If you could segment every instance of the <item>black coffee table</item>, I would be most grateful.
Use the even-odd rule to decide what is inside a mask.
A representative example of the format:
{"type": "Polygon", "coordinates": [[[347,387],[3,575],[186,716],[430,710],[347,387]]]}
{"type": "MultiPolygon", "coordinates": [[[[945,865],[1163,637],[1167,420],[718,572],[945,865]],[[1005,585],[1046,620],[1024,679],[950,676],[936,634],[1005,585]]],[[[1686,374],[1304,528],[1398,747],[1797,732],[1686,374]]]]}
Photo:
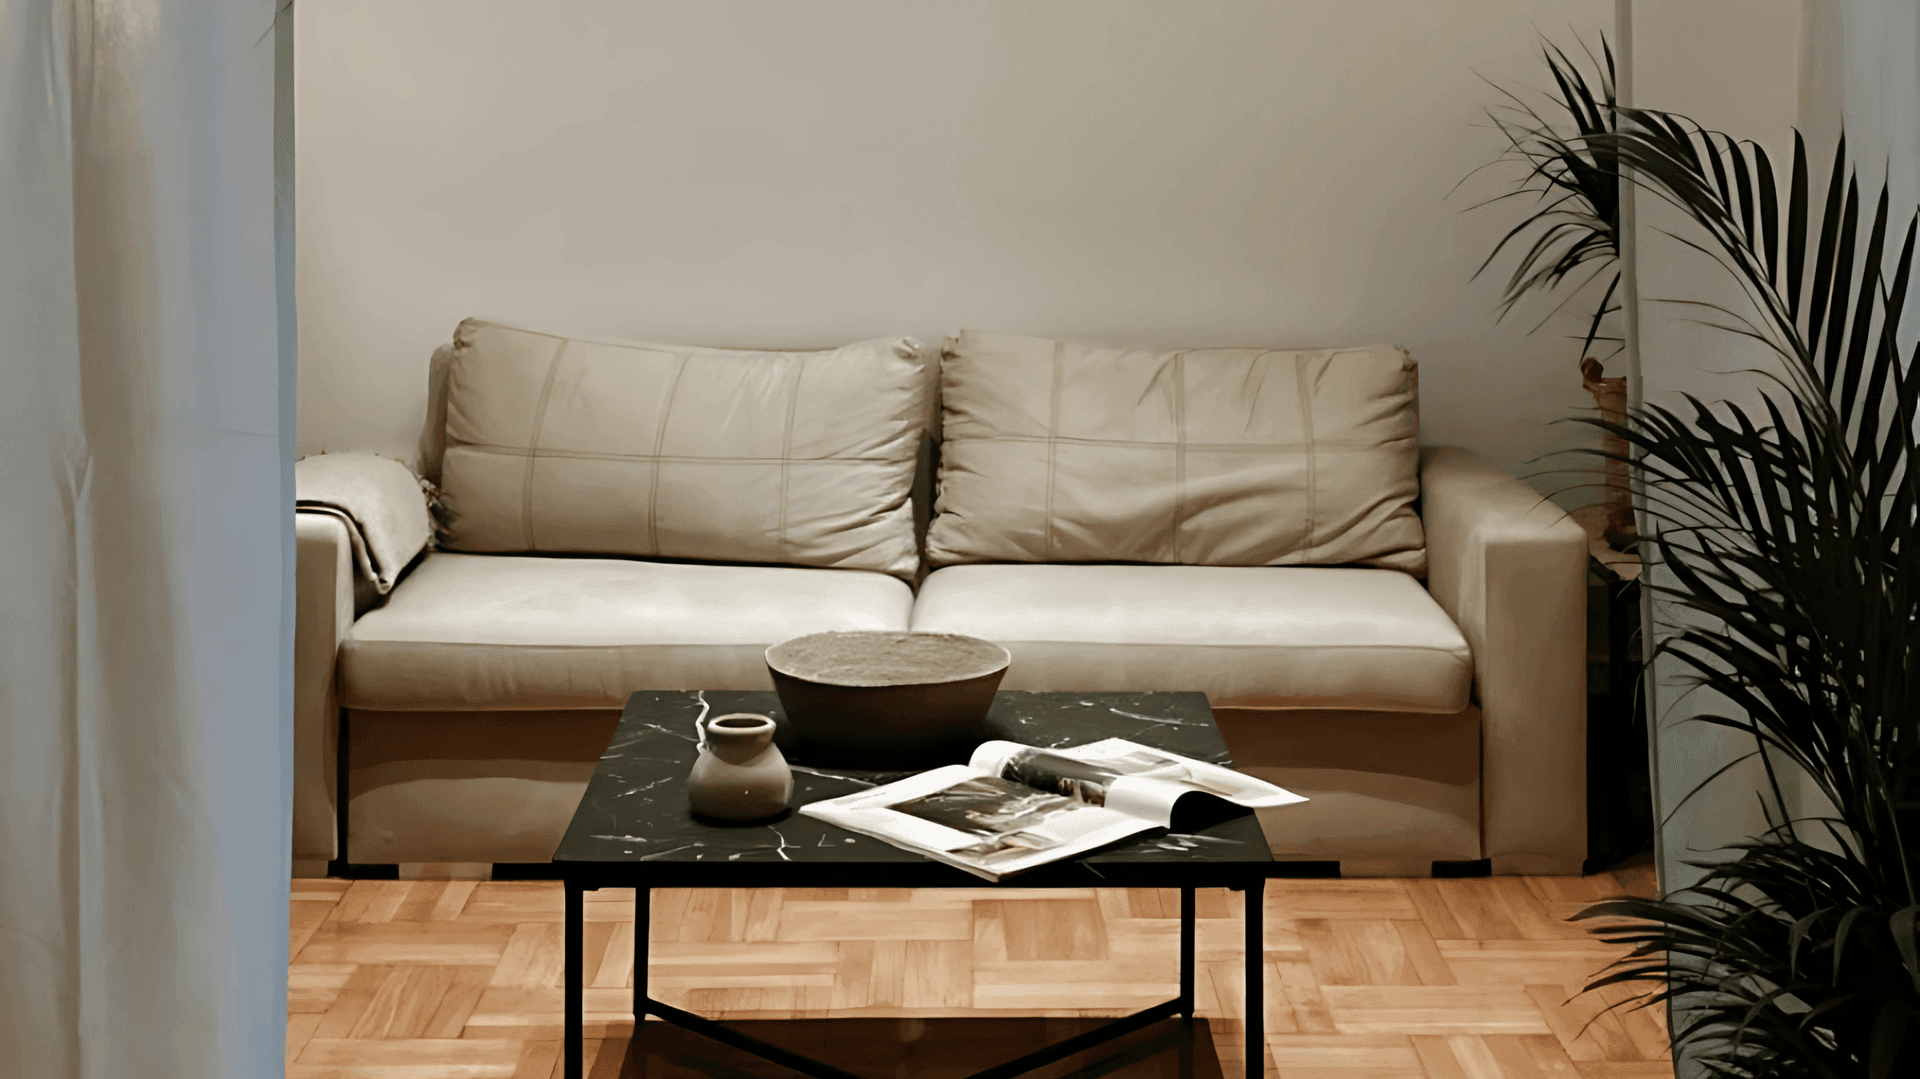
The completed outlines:
{"type": "MultiPolygon", "coordinates": [[[[966,1052],[1037,1042],[1041,1025],[1074,1027],[1079,1033],[1009,1061],[972,1071],[970,1079],[1000,1079],[1033,1071],[1080,1076],[1163,1073],[1145,1058],[1178,1055],[1178,1074],[1220,1074],[1205,1020],[1193,1018],[1195,888],[1228,888],[1245,893],[1246,1075],[1263,1075],[1262,886],[1272,862],[1267,842],[1251,810],[1223,819],[1175,819],[1172,836],[1156,830],[1096,853],[1042,867],[997,884],[797,812],[761,825],[727,826],[695,820],[688,811],[683,782],[695,759],[695,718],[743,711],[772,715],[784,750],[795,744],[774,692],[634,693],[553,859],[565,882],[565,1076],[580,1079],[583,1053],[583,892],[617,886],[635,888],[634,1034],[623,1074],[783,1075],[768,1062],[820,1079],[873,1079],[878,1075],[968,1075],[954,1066],[966,1052]],[[916,1020],[804,1019],[723,1024],[652,999],[646,989],[650,889],[751,887],[1020,888],[1179,888],[1181,892],[1180,996],[1107,1023],[969,1018],[916,1020]],[[909,1028],[891,1059],[874,1060],[872,1046],[903,1026],[909,1028]],[[866,1075],[809,1057],[801,1049],[819,1044],[866,1075]]],[[[1061,748],[1119,736],[1204,761],[1231,763],[1203,693],[1105,694],[1000,692],[987,721],[996,738],[1061,748]]],[[[795,771],[795,807],[915,774],[846,769],[807,759],[804,750],[788,754],[795,771]]]]}

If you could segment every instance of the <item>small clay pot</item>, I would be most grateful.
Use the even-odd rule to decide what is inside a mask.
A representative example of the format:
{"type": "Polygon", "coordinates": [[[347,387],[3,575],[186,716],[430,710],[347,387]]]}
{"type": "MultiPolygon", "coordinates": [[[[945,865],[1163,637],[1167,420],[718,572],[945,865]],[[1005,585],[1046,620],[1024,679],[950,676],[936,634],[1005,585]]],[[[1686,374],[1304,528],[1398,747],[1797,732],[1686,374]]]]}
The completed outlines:
{"type": "Polygon", "coordinates": [[[845,631],[804,636],[768,648],[767,663],[784,711],[799,739],[795,753],[805,762],[904,770],[965,761],[974,747],[990,736],[985,720],[1012,656],[993,642],[963,635],[921,632],[845,631]]]}
{"type": "Polygon", "coordinates": [[[768,715],[737,713],[712,718],[704,724],[703,745],[685,786],[694,813],[721,820],[758,820],[778,815],[787,809],[793,787],[792,771],[779,748],[772,743],[776,724],[768,715]]]}

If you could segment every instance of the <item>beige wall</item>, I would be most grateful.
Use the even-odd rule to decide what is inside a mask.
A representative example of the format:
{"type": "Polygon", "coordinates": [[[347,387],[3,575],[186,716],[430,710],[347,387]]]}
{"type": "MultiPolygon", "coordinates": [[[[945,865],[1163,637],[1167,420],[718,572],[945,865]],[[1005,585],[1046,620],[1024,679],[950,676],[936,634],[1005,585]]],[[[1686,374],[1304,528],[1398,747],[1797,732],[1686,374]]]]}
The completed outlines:
{"type": "Polygon", "coordinates": [[[300,451],[363,449],[410,458],[421,422],[427,357],[463,316],[488,313],[581,332],[725,346],[819,346],[893,332],[934,340],[961,327],[1166,344],[1404,343],[1421,360],[1425,439],[1476,446],[1511,466],[1589,432],[1546,423],[1589,404],[1575,372],[1576,314],[1525,335],[1553,304],[1529,306],[1496,328],[1491,315],[1504,275],[1467,279],[1521,207],[1466,211],[1505,186],[1496,169],[1454,185],[1501,150],[1481,111],[1499,98],[1480,78],[1541,86],[1535,27],[1566,43],[1612,25],[1612,0],[1293,0],[993,3],[328,0],[297,5],[300,451]]]}

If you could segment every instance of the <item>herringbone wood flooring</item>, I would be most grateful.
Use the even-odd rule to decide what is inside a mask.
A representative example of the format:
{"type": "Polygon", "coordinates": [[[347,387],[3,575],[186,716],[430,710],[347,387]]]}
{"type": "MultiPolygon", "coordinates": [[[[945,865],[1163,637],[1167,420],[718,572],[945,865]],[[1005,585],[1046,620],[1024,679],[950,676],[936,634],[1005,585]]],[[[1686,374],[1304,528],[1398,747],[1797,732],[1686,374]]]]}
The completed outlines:
{"type": "MultiPolygon", "coordinates": [[[[1492,878],[1457,880],[1274,880],[1265,892],[1269,1075],[1303,1079],[1671,1079],[1666,1034],[1658,1010],[1600,1012],[1625,993],[1575,994],[1616,953],[1563,919],[1592,900],[1628,891],[1649,894],[1650,874],[1631,871],[1585,878],[1492,878]]],[[[1178,893],[1155,891],[825,890],[656,890],[652,900],[650,983],[656,998],[714,1018],[1122,1014],[1177,994],[1178,893]]],[[[547,1078],[560,1075],[562,897],[555,882],[302,880],[293,887],[288,1079],[547,1078]]],[[[614,1076],[631,1030],[632,898],[630,890],[586,894],[588,1075],[614,1076]]],[[[1198,894],[1197,993],[1201,1014],[1216,1018],[1218,1049],[1229,1074],[1239,1074],[1240,896],[1205,889],[1198,894]]]]}

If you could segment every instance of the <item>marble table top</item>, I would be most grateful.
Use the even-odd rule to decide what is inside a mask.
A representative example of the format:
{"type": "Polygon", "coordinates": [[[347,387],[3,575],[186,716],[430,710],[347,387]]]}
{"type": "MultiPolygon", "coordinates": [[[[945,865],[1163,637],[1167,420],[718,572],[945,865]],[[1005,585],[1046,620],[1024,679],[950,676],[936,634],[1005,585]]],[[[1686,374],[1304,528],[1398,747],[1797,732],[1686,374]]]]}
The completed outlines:
{"type": "MultiPolygon", "coordinates": [[[[916,773],[844,768],[794,752],[793,734],[774,691],[645,691],[633,694],[553,860],[564,865],[595,864],[622,879],[646,879],[651,886],[992,886],[983,880],[900,848],[791,811],[770,821],[732,826],[693,817],[683,786],[696,757],[696,719],[739,711],[770,715],[795,776],[794,807],[876,786],[916,773]]],[[[1231,764],[1204,693],[1044,693],[998,692],[986,724],[995,737],[1039,746],[1063,748],[1118,736],[1204,761],[1231,764]]],[[[1264,835],[1250,810],[1227,817],[1176,819],[1172,830],[1156,829],[1114,847],[1018,875],[1004,883],[1029,886],[1168,885],[1169,871],[1188,866],[1183,883],[1210,886],[1272,860],[1264,835]]]]}

